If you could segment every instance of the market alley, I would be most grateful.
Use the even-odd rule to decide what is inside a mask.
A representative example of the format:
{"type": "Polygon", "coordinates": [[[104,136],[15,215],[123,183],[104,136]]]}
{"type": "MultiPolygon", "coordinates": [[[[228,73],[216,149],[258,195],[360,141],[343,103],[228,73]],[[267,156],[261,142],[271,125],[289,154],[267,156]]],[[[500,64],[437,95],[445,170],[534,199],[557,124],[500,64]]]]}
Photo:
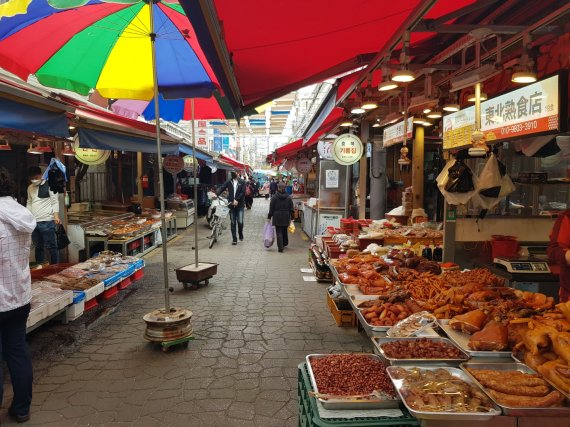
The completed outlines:
{"type": "MultiPolygon", "coordinates": [[[[307,251],[309,244],[298,226],[283,254],[275,246],[266,251],[262,243],[262,231],[269,204],[265,199],[256,199],[252,210],[245,213],[245,240],[232,247],[229,226],[213,249],[207,249],[205,220],[199,219],[200,259],[219,263],[218,273],[206,288],[185,291],[177,280],[173,269],[193,262],[193,237],[190,229],[169,243],[169,268],[171,285],[174,289],[171,301],[174,305],[192,310],[195,340],[186,347],[173,348],[167,354],[143,339],[144,325],[142,315],[163,305],[162,255],[159,249],[146,256],[145,277],[131,288],[130,293],[119,305],[110,304],[97,321],[78,320],[67,325],[49,324],[31,334],[30,339],[36,373],[30,425],[62,426],[83,425],[110,425],[219,427],[232,426],[297,426],[297,367],[307,354],[318,353],[369,351],[369,341],[354,328],[337,328],[325,302],[326,284],[304,281],[300,268],[307,268],[307,251]],[[71,330],[75,336],[62,339],[71,330]]],[[[2,425],[11,425],[4,407],[2,425]]],[[[5,407],[10,401],[11,390],[6,386],[5,407]]]]}

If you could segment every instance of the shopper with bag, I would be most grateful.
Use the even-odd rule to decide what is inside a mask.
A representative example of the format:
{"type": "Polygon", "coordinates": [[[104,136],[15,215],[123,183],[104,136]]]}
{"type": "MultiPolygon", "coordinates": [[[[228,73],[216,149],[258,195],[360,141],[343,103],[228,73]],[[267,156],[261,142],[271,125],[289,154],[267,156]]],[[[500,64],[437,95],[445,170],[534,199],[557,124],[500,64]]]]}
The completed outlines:
{"type": "Polygon", "coordinates": [[[245,182],[238,178],[237,172],[233,171],[231,173],[231,179],[225,182],[217,192],[217,197],[223,192],[227,190],[228,192],[228,200],[230,211],[231,228],[232,238],[232,245],[237,245],[238,237],[241,242],[244,238],[243,231],[243,224],[245,200],[245,182]]]}
{"type": "MultiPolygon", "coordinates": [[[[22,206],[14,198],[16,185],[5,169],[0,168],[0,353],[7,365],[10,375],[13,391],[13,397],[9,409],[10,415],[18,422],[24,422],[30,419],[30,408],[32,397],[33,368],[30,354],[26,341],[26,325],[29,313],[32,296],[31,281],[29,266],[29,256],[31,235],[37,225],[32,213],[22,206]]],[[[2,406],[4,383],[2,369],[0,369],[0,406],[2,406]]]]}
{"type": "Polygon", "coordinates": [[[36,229],[33,231],[32,238],[35,248],[35,260],[38,264],[44,262],[45,247],[49,251],[51,264],[55,264],[59,263],[59,255],[56,234],[57,226],[61,223],[59,215],[59,206],[58,195],[51,190],[48,181],[42,178],[42,171],[38,166],[29,168],[28,174],[31,183],[28,188],[27,195],[27,202],[26,206],[35,218],[37,223],[36,229]]]}
{"type": "Polygon", "coordinates": [[[294,207],[293,202],[290,196],[286,191],[286,185],[283,183],[279,183],[277,187],[277,193],[271,198],[269,211],[267,219],[268,223],[272,218],[272,223],[275,227],[277,244],[279,252],[283,252],[284,247],[288,246],[288,228],[293,218],[294,212],[294,207]]]}

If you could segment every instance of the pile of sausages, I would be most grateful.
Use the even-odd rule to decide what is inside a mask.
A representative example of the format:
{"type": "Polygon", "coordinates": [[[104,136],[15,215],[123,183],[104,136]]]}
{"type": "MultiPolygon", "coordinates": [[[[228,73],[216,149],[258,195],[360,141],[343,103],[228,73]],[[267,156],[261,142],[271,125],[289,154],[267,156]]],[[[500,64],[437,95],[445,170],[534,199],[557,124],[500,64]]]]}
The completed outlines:
{"type": "Polygon", "coordinates": [[[359,354],[340,354],[336,355],[330,355],[320,358],[311,358],[310,363],[319,393],[341,396],[346,396],[367,395],[376,390],[380,391],[390,398],[395,398],[395,392],[392,383],[387,374],[385,366],[378,360],[370,356],[359,354]]]}
{"type": "Polygon", "coordinates": [[[457,348],[445,342],[432,340],[425,338],[421,338],[416,340],[401,340],[384,343],[380,346],[387,357],[398,359],[465,359],[464,354],[457,348]]]}

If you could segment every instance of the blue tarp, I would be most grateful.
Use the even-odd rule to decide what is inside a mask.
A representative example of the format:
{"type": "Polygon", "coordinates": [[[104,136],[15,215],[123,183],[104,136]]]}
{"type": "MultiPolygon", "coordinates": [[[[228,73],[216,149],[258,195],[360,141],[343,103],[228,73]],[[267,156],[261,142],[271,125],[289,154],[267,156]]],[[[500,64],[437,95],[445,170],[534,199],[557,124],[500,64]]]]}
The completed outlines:
{"type": "MultiPolygon", "coordinates": [[[[79,146],[83,148],[91,148],[109,150],[116,150],[134,152],[157,153],[156,140],[140,137],[123,135],[118,133],[114,133],[84,128],[79,128],[79,146]]],[[[169,144],[163,143],[161,148],[161,153],[166,155],[171,154],[177,154],[179,150],[179,144],[169,144]]]]}
{"type": "Polygon", "coordinates": [[[56,136],[65,138],[69,137],[69,133],[67,119],[64,112],[55,112],[43,110],[39,108],[20,103],[3,98],[0,98],[0,127],[38,133],[46,135],[56,136]]]}
{"type": "MultiPolygon", "coordinates": [[[[213,158],[210,156],[197,150],[196,151],[196,158],[207,162],[211,162],[213,158]]],[[[192,155],[193,150],[191,146],[185,145],[180,144],[179,147],[180,152],[187,155],[192,155]]]]}

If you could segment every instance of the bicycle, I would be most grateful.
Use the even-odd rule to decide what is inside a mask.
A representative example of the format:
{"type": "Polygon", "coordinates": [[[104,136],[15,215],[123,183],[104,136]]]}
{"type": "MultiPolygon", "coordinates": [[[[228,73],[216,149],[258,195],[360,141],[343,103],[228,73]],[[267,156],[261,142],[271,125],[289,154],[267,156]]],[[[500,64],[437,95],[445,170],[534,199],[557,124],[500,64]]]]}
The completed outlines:
{"type": "Polygon", "coordinates": [[[220,236],[223,229],[223,220],[228,216],[229,212],[229,208],[227,200],[222,198],[218,198],[219,203],[214,212],[213,213],[213,218],[211,222],[212,229],[209,238],[209,248],[212,248],[214,244],[220,236]]]}

